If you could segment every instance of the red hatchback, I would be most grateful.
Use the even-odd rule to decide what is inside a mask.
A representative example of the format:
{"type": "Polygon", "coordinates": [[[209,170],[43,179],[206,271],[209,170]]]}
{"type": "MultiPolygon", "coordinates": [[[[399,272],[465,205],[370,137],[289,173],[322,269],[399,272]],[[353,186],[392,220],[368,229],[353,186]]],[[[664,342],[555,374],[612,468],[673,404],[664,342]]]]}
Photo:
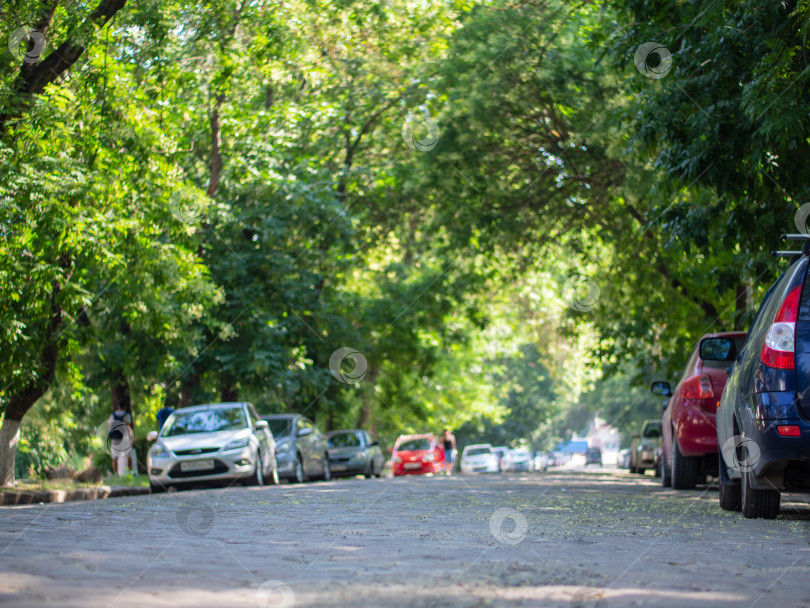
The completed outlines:
{"type": "MultiPolygon", "coordinates": [[[[715,417],[718,405],[727,380],[728,361],[712,361],[699,358],[699,341],[689,359],[680,381],[673,391],[668,382],[654,382],[651,386],[653,393],[670,397],[662,418],[662,455],[660,462],[662,485],[676,489],[694,489],[700,479],[708,475],[716,475],[718,468],[718,447],[715,417]]],[[[741,352],[747,332],[729,332],[725,333],[707,334],[702,338],[717,337],[729,337],[733,339],[737,348],[737,352],[741,352]]]]}
{"type": "Polygon", "coordinates": [[[433,434],[422,434],[420,435],[402,435],[396,441],[392,453],[392,467],[394,476],[399,476],[411,474],[419,474],[436,473],[442,471],[445,463],[444,452],[433,434]]]}

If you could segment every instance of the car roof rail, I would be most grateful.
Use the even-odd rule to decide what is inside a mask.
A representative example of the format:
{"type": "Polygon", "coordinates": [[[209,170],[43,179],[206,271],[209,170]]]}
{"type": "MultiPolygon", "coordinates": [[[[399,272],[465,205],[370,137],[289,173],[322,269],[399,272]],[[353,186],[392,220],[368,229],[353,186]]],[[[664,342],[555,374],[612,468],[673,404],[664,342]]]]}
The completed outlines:
{"type": "Polygon", "coordinates": [[[783,240],[810,240],[810,233],[784,233],[779,237],[783,240]]]}
{"type": "Polygon", "coordinates": [[[804,254],[800,251],[783,251],[777,250],[770,252],[772,256],[788,258],[800,257],[804,254]]]}

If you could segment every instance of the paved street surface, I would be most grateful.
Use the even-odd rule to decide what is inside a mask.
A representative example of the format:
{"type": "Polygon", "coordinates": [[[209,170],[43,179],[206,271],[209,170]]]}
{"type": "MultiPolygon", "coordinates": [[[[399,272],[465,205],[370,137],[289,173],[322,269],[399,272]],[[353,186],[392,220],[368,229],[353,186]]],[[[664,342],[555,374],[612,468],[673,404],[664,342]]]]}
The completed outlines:
{"type": "Polygon", "coordinates": [[[633,476],[613,470],[570,471],[451,478],[355,479],[302,485],[198,491],[0,510],[0,605],[79,607],[221,607],[236,606],[284,608],[373,606],[389,608],[506,607],[730,606],[787,608],[810,605],[810,504],[786,501],[777,521],[750,520],[719,510],[715,488],[684,492],[660,489],[657,478],[633,476]]]}

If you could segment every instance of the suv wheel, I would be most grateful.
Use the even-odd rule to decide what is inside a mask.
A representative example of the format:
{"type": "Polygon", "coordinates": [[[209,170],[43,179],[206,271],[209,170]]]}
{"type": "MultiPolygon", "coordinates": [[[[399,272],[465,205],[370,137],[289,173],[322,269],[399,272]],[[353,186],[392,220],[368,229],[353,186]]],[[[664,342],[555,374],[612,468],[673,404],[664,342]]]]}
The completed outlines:
{"type": "Polygon", "coordinates": [[[671,475],[672,475],[672,487],[675,489],[694,489],[697,484],[697,479],[698,457],[686,457],[681,454],[677,441],[673,435],[673,463],[671,475]]]}
{"type": "Polygon", "coordinates": [[[751,474],[749,470],[742,473],[741,494],[741,509],[742,513],[745,518],[756,518],[775,519],[779,512],[780,508],[781,495],[778,490],[758,490],[751,487],[751,474]]]}

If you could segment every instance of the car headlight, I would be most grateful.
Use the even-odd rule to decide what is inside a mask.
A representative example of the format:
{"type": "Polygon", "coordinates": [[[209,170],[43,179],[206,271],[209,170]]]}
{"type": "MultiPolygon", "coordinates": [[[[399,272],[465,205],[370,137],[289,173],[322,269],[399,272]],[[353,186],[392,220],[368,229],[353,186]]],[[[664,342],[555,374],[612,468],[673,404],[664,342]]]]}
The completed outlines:
{"type": "Polygon", "coordinates": [[[434,460],[434,454],[432,453],[427,453],[423,455],[423,462],[430,462],[434,460]]]}
{"type": "Polygon", "coordinates": [[[170,457],[170,454],[163,445],[158,443],[152,446],[149,451],[149,455],[153,458],[165,458],[170,457]]]}
{"type": "Polygon", "coordinates": [[[367,455],[367,451],[362,451],[353,455],[351,459],[354,461],[357,461],[365,459],[367,455]]]}
{"type": "Polygon", "coordinates": [[[224,446],[223,451],[227,451],[241,448],[246,447],[249,443],[249,437],[245,437],[241,439],[234,440],[230,442],[224,446]]]}
{"type": "Polygon", "coordinates": [[[282,454],[286,453],[290,451],[290,445],[291,444],[287,443],[276,444],[276,454],[282,454]]]}

